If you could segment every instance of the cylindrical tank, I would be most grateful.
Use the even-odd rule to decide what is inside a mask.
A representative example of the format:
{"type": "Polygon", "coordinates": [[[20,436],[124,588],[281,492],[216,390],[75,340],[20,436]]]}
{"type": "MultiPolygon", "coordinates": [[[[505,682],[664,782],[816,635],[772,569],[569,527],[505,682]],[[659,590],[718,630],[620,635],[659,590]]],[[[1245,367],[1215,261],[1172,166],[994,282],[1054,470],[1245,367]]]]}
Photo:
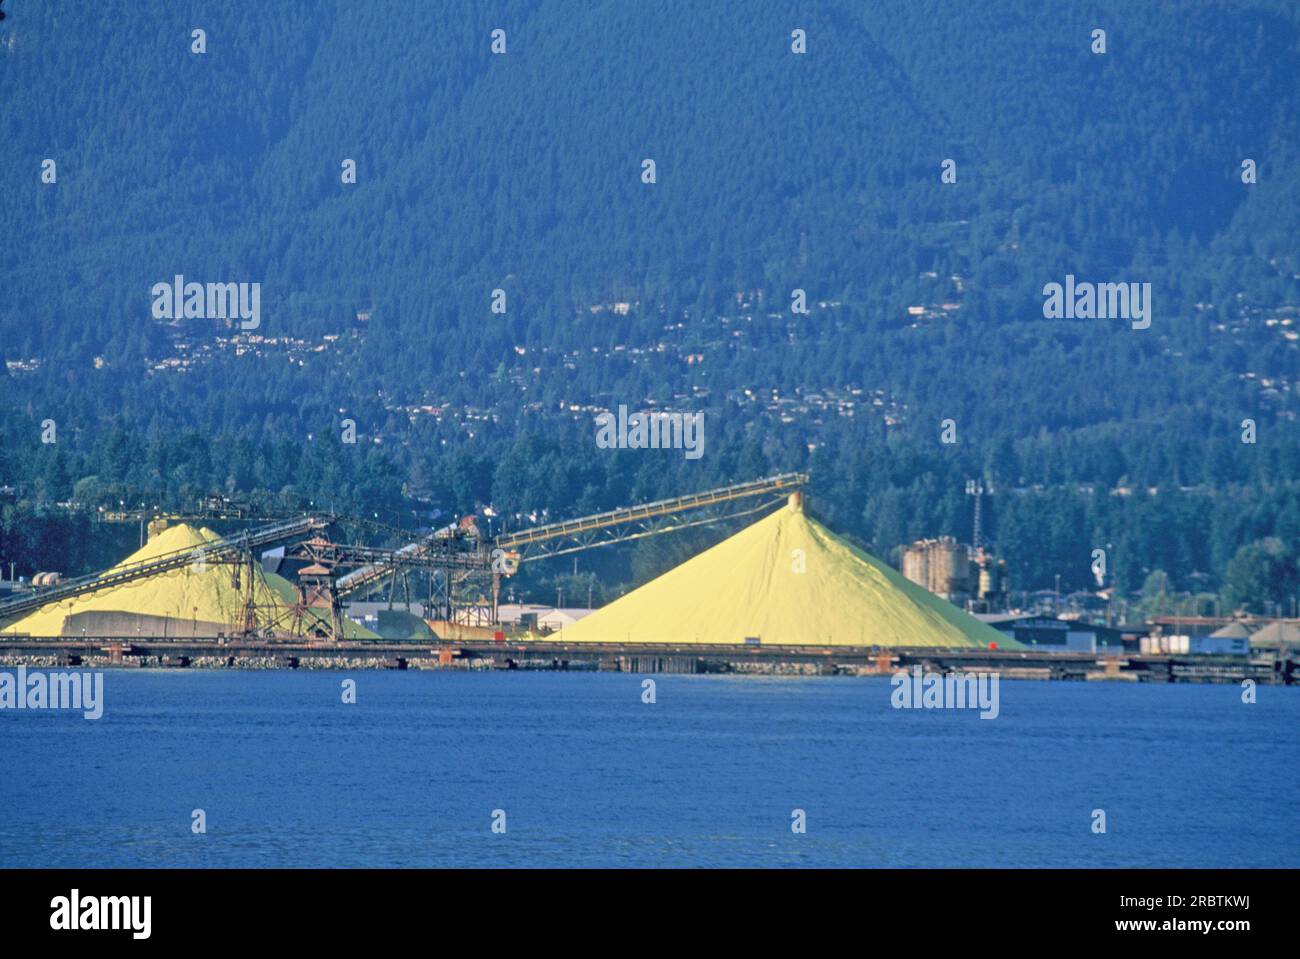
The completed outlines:
{"type": "Polygon", "coordinates": [[[930,585],[929,568],[928,544],[923,542],[904,547],[903,558],[903,574],[909,580],[928,589],[930,585]]]}
{"type": "Polygon", "coordinates": [[[985,599],[998,595],[1000,591],[1000,571],[997,565],[991,562],[986,562],[980,566],[979,575],[979,597],[985,599]]]}
{"type": "Polygon", "coordinates": [[[930,571],[933,583],[930,591],[944,596],[967,591],[969,580],[969,561],[965,548],[949,537],[944,537],[932,545],[930,560],[930,571]]]}

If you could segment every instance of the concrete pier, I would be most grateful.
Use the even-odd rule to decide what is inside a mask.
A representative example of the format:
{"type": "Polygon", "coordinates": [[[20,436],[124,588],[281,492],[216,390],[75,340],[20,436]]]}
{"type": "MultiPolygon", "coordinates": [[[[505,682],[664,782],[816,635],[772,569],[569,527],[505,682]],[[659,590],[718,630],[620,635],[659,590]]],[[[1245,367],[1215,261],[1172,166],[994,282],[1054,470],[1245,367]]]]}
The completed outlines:
{"type": "Polygon", "coordinates": [[[525,642],[432,642],[357,641],[341,643],[318,640],[248,640],[235,638],[121,637],[0,637],[0,665],[27,663],[56,667],[271,668],[382,668],[395,669],[472,668],[615,671],[637,673],[741,673],[795,675],[881,675],[920,664],[927,672],[998,671],[1008,679],[1105,680],[1175,683],[1238,683],[1248,678],[1262,685],[1300,684],[1300,661],[1287,658],[1269,659],[1205,655],[1142,655],[1100,656],[1094,653],[968,649],[884,649],[876,647],[753,646],[570,644],[541,640],[525,642]]]}

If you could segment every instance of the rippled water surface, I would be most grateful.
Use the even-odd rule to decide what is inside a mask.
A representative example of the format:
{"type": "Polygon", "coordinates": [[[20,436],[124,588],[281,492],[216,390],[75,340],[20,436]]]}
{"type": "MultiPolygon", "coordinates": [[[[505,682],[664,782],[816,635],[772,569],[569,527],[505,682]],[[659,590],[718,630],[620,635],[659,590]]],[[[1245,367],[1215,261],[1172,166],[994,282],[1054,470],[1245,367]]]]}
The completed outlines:
{"type": "Polygon", "coordinates": [[[1240,687],[1005,681],[1000,686],[1000,716],[982,721],[974,711],[892,710],[888,679],[656,676],[656,703],[642,703],[642,675],[594,673],[106,671],[105,714],[98,722],[65,712],[0,710],[0,866],[1300,866],[1300,744],[1300,688],[1260,687],[1256,705],[1242,704],[1240,687]],[[340,701],[345,674],[357,680],[357,704],[340,701]],[[805,810],[808,831],[798,836],[789,828],[793,809],[805,810]],[[190,831],[195,808],[206,813],[207,834],[190,831]],[[1105,810],[1106,834],[1091,831],[1095,809],[1105,810]],[[505,834],[491,832],[494,810],[505,811],[505,834]]]}

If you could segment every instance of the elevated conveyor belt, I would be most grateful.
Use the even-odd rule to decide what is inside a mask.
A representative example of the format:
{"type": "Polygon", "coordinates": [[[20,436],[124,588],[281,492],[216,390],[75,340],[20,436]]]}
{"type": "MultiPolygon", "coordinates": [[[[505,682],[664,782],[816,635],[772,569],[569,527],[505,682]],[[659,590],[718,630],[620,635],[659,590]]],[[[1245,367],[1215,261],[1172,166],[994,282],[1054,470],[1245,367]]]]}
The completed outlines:
{"type": "Polygon", "coordinates": [[[43,588],[0,603],[0,621],[30,612],[49,604],[146,578],[197,562],[220,562],[262,546],[308,534],[330,525],[334,517],[318,515],[304,515],[219,539],[197,549],[180,550],[137,563],[115,567],[105,572],[67,580],[53,587],[43,588]]]}
{"type": "Polygon", "coordinates": [[[662,500],[584,517],[530,528],[498,537],[495,544],[498,548],[509,550],[549,540],[568,538],[581,534],[756,496],[762,496],[795,489],[807,484],[808,478],[806,474],[790,473],[685,496],[662,500]]]}
{"type": "MultiPolygon", "coordinates": [[[[553,544],[689,511],[752,498],[778,496],[808,484],[808,475],[800,473],[787,473],[749,482],[539,526],[501,535],[492,542],[493,550],[482,550],[472,536],[462,539],[451,537],[449,530],[443,530],[420,542],[401,547],[389,560],[363,567],[338,579],[336,583],[339,594],[352,593],[378,582],[406,564],[427,567],[439,565],[433,557],[444,557],[447,568],[473,567],[476,563],[487,571],[491,552],[515,553],[535,544],[553,544]],[[479,557],[467,561],[465,555],[479,557]]],[[[553,552],[525,557],[539,559],[651,534],[656,531],[644,531],[623,537],[577,543],[553,552]]]]}

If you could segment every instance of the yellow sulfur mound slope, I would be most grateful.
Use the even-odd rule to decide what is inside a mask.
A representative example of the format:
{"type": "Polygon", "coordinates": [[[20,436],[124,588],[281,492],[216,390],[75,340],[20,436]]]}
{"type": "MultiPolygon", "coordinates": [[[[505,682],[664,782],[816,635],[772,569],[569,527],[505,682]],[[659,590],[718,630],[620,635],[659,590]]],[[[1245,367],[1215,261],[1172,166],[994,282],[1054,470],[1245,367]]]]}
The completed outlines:
{"type": "Polygon", "coordinates": [[[550,638],[565,642],[741,644],[755,636],[765,645],[817,645],[905,647],[976,647],[1021,648],[1018,643],[910,581],[888,565],[854,547],[805,515],[794,497],[790,504],[550,638]]]}
{"type": "MultiPolygon", "coordinates": [[[[66,621],[80,613],[118,613],[153,618],[146,627],[172,635],[192,635],[212,634],[218,626],[224,633],[241,620],[245,597],[232,583],[232,566],[218,563],[197,563],[141,580],[49,604],[4,627],[0,632],[47,636],[70,635],[78,631],[66,621]]],[[[220,537],[211,530],[180,523],[152,537],[146,545],[122,561],[117,568],[182,550],[197,550],[220,537]]],[[[259,612],[259,619],[287,611],[295,603],[297,590],[289,581],[277,575],[264,573],[259,565],[254,568],[254,597],[258,607],[275,607],[277,612],[259,612]]],[[[344,629],[348,638],[375,638],[373,634],[345,618],[344,629]]],[[[328,615],[311,609],[305,614],[318,622],[322,629],[328,630],[328,615]]],[[[291,620],[286,616],[283,629],[288,632],[291,620]]]]}

